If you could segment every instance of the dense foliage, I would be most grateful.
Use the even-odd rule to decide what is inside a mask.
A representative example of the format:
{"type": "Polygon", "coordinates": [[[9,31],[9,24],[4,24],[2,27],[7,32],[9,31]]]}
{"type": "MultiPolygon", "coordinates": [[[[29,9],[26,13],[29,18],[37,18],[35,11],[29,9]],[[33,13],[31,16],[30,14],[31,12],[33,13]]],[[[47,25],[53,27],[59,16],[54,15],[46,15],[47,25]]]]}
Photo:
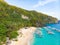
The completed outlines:
{"type": "Polygon", "coordinates": [[[4,44],[6,40],[6,36],[7,37],[11,38],[9,39],[16,38],[18,34],[17,31],[18,29],[24,27],[37,26],[43,26],[48,23],[56,23],[57,19],[50,16],[48,16],[45,14],[40,13],[33,10],[34,11],[29,11],[24,9],[13,6],[9,5],[5,2],[4,1],[0,1],[0,45],[3,41],[4,44]],[[23,20],[22,15],[26,16],[30,19],[24,19],[23,20]]]}

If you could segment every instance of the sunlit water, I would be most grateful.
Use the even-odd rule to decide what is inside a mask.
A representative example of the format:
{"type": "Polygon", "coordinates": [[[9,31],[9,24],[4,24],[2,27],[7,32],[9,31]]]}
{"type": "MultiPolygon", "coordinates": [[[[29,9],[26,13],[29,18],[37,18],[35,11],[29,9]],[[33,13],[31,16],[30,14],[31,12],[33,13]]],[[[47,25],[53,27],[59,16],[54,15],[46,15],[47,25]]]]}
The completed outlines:
{"type": "MultiPolygon", "coordinates": [[[[52,31],[54,34],[48,34],[48,33],[44,27],[40,29],[42,33],[43,36],[41,38],[38,34],[34,33],[34,37],[33,40],[34,38],[33,43],[32,45],[60,45],[60,32],[57,31],[52,29],[52,28],[56,28],[56,29],[60,30],[60,23],[57,24],[49,24],[47,27],[47,29],[52,31]],[[51,28],[48,28],[49,25],[51,28]]],[[[38,30],[37,28],[36,30],[38,30]]]]}

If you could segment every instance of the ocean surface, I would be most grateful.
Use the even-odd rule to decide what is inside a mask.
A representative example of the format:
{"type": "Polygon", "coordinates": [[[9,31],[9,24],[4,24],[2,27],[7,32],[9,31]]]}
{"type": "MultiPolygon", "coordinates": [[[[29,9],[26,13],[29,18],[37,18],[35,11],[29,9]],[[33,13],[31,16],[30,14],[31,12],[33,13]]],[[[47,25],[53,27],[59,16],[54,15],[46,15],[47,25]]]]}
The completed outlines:
{"type": "Polygon", "coordinates": [[[41,34],[37,34],[36,31],[35,31],[33,39],[33,41],[32,45],[60,45],[60,32],[57,30],[60,30],[60,22],[57,24],[49,24],[45,27],[35,29],[38,30],[42,32],[42,36],[39,35],[41,34]],[[52,32],[51,34],[46,31],[49,30],[52,32]]]}

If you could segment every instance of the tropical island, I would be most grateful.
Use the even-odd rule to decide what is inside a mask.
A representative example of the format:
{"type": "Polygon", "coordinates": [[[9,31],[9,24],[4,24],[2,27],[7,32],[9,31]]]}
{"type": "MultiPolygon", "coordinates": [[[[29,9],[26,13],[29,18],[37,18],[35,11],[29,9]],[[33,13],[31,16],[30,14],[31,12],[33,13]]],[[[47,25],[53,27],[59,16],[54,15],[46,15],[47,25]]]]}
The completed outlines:
{"type": "MultiPolygon", "coordinates": [[[[17,31],[22,28],[30,27],[42,27],[47,25],[45,24],[56,23],[58,22],[58,19],[54,17],[50,16],[49,16],[46,14],[44,14],[40,12],[38,12],[34,10],[27,10],[14,6],[10,5],[3,0],[0,0],[0,45],[6,44],[7,36],[9,39],[10,40],[11,40],[15,38],[17,38],[18,34],[19,35],[17,31]]],[[[21,32],[20,34],[22,35],[21,32]]],[[[30,29],[31,29],[32,28],[30,28],[30,29]]]]}

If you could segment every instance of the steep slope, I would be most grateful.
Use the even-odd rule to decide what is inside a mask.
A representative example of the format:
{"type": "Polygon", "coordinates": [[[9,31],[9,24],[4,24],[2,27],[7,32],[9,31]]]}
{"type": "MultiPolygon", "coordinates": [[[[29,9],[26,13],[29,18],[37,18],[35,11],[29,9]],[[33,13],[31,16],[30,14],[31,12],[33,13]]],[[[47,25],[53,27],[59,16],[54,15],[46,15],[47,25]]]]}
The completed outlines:
{"type": "Polygon", "coordinates": [[[13,6],[9,5],[5,2],[3,1],[5,0],[0,0],[0,45],[2,45],[3,42],[4,44],[6,40],[6,36],[7,37],[11,38],[9,39],[16,38],[18,34],[17,31],[19,28],[25,27],[36,26],[41,26],[39,27],[45,26],[48,22],[48,24],[51,23],[56,23],[57,21],[57,19],[53,17],[49,16],[48,16],[45,14],[40,13],[33,10],[34,11],[29,11],[24,9],[13,6]]]}

